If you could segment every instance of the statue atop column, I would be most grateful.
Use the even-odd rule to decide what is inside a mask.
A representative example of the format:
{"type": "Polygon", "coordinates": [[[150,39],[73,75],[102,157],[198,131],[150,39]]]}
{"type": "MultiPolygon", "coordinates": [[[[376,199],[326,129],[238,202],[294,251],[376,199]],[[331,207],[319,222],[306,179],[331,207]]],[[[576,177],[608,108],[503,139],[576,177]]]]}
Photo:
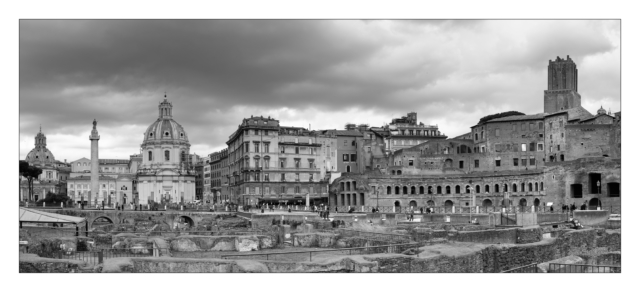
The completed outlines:
{"type": "Polygon", "coordinates": [[[93,129],[96,130],[97,122],[94,118],[93,125],[93,129]]]}

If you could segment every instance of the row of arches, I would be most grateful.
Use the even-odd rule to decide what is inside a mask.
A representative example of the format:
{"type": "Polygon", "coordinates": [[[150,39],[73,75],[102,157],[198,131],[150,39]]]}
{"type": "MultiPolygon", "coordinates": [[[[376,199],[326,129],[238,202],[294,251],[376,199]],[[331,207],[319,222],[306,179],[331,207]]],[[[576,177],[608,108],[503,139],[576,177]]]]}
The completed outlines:
{"type": "Polygon", "coordinates": [[[349,191],[355,191],[357,190],[357,186],[356,181],[344,181],[340,183],[340,192],[349,191]]]}
{"type": "MultiPolygon", "coordinates": [[[[489,207],[494,206],[493,200],[489,199],[483,199],[481,207],[489,207]]],[[[528,206],[528,200],[522,197],[518,202],[518,206],[528,206]]],[[[447,208],[454,206],[454,202],[451,200],[446,200],[443,205],[447,208]]],[[[429,200],[425,203],[427,207],[435,207],[436,205],[433,200],[429,200]]],[[[418,206],[418,203],[414,200],[409,201],[409,206],[416,207],[418,206]]],[[[533,201],[533,206],[540,206],[540,201],[537,197],[533,201]]],[[[394,204],[395,207],[401,207],[402,205],[400,201],[395,201],[394,204]]],[[[498,206],[505,205],[505,200],[501,200],[497,202],[498,206]]],[[[513,204],[513,200],[508,200],[506,203],[507,207],[513,204]]]]}
{"type": "MultiPolygon", "coordinates": [[[[444,186],[423,186],[386,186],[386,190],[385,194],[426,194],[438,194],[452,194],[452,192],[456,194],[465,193],[469,194],[473,191],[479,194],[482,190],[480,185],[475,185],[475,190],[469,184],[463,186],[459,185],[452,186],[448,185],[444,186]]],[[[519,187],[518,184],[514,183],[509,186],[509,184],[494,184],[493,187],[488,184],[484,185],[484,193],[517,192],[535,192],[544,191],[544,182],[532,182],[526,183],[522,182],[519,187]]]]}

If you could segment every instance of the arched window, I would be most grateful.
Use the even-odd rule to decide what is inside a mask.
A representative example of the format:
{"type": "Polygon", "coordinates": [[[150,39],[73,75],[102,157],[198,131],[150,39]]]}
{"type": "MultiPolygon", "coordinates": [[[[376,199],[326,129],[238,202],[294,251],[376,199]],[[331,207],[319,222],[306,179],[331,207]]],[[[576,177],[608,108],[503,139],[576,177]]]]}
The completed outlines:
{"type": "Polygon", "coordinates": [[[428,186],[427,189],[428,194],[432,194],[433,192],[432,186],[428,186]]]}
{"type": "Polygon", "coordinates": [[[538,182],[536,182],[535,185],[535,190],[536,192],[539,191],[538,188],[538,182]]]}
{"type": "Polygon", "coordinates": [[[521,190],[522,192],[526,192],[525,185],[524,181],[522,184],[521,182],[521,190]]]}
{"type": "Polygon", "coordinates": [[[347,165],[346,170],[346,172],[351,172],[351,166],[347,165]]]}
{"type": "Polygon", "coordinates": [[[478,195],[481,191],[480,185],[476,185],[475,190],[475,191],[478,195]]]}
{"type": "Polygon", "coordinates": [[[534,184],[530,183],[529,182],[528,187],[529,192],[532,192],[533,190],[533,185],[534,184]]]}
{"type": "Polygon", "coordinates": [[[416,190],[415,186],[411,186],[411,194],[416,194],[416,190]]]}
{"type": "Polygon", "coordinates": [[[424,186],[420,186],[419,189],[419,194],[424,194],[424,186]]]}
{"type": "Polygon", "coordinates": [[[458,194],[460,193],[460,187],[461,186],[457,185],[455,187],[455,193],[458,194]]]}
{"type": "Polygon", "coordinates": [[[437,186],[437,194],[442,194],[442,187],[441,186],[437,186]]]}
{"type": "Polygon", "coordinates": [[[496,183],[494,186],[494,192],[499,193],[500,192],[499,187],[498,183],[497,185],[496,183]]]}
{"type": "Polygon", "coordinates": [[[165,161],[169,161],[170,159],[170,152],[169,150],[165,150],[164,155],[165,153],[165,161]]]}
{"type": "Polygon", "coordinates": [[[400,188],[401,187],[397,186],[395,188],[395,194],[400,194],[400,188]]]}
{"type": "Polygon", "coordinates": [[[392,170],[392,175],[396,175],[396,170],[392,170]]]}
{"type": "Polygon", "coordinates": [[[152,161],[153,157],[152,155],[152,151],[148,151],[148,160],[151,161],[152,161]]]}
{"type": "Polygon", "coordinates": [[[403,194],[408,194],[408,190],[407,186],[403,186],[403,194]]]}
{"type": "Polygon", "coordinates": [[[354,141],[352,141],[352,146],[356,146],[356,142],[354,141]]]}
{"type": "Polygon", "coordinates": [[[387,194],[391,194],[392,192],[392,190],[390,186],[387,186],[387,194]]]}
{"type": "Polygon", "coordinates": [[[399,169],[397,172],[398,175],[401,175],[402,173],[401,169],[400,171],[399,169]]]}
{"type": "Polygon", "coordinates": [[[503,192],[508,192],[508,185],[506,184],[504,184],[503,188],[503,192]]]}
{"type": "Polygon", "coordinates": [[[485,193],[489,193],[490,191],[490,186],[489,185],[485,185],[485,193]]]}
{"type": "Polygon", "coordinates": [[[450,186],[446,186],[445,191],[446,189],[446,194],[451,194],[451,187],[450,186]]]}
{"type": "Polygon", "coordinates": [[[512,192],[517,192],[517,184],[514,183],[512,186],[512,192]]]}
{"type": "Polygon", "coordinates": [[[544,191],[544,187],[543,182],[540,182],[540,191],[544,191]]]}

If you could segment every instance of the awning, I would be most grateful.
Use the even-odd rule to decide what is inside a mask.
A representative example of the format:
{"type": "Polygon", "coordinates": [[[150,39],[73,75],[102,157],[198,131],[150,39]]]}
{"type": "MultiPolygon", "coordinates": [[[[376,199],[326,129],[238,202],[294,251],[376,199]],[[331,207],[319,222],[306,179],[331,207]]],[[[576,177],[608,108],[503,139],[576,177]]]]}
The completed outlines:
{"type": "Polygon", "coordinates": [[[77,217],[57,214],[28,208],[20,207],[20,215],[19,222],[44,223],[67,223],[78,224],[86,221],[86,219],[82,217],[77,217]]]}

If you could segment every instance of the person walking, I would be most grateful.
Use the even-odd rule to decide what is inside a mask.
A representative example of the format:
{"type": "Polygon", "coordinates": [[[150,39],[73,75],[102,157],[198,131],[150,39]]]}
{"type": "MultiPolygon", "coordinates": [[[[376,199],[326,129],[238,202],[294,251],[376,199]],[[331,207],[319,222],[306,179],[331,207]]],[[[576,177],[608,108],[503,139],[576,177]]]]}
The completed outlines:
{"type": "Polygon", "coordinates": [[[413,222],[414,216],[413,211],[414,210],[410,211],[410,221],[413,222]]]}

